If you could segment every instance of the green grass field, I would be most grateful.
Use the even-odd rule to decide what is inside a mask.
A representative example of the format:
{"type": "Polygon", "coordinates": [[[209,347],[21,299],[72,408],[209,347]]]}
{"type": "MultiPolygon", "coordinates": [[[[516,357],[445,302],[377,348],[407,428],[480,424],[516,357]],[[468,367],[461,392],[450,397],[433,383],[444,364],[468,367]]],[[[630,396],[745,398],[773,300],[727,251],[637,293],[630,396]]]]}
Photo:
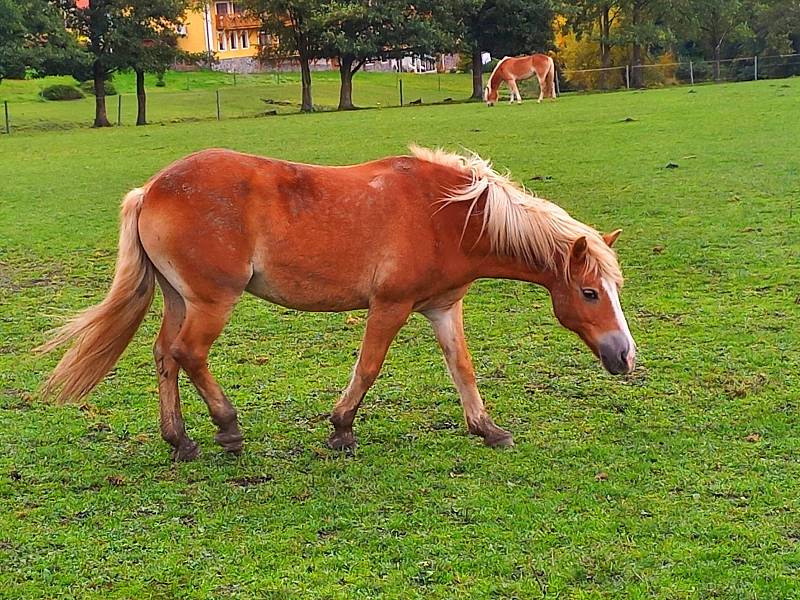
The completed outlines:
{"type": "MultiPolygon", "coordinates": [[[[155,77],[147,76],[148,120],[154,123],[167,123],[217,119],[216,95],[219,91],[220,118],[269,117],[271,112],[286,114],[299,112],[300,92],[299,73],[272,73],[234,76],[227,73],[205,71],[191,72],[168,71],[165,77],[166,87],[155,87],[155,77]]],[[[74,85],[76,81],[70,77],[48,77],[34,80],[4,80],[0,85],[0,101],[8,101],[12,131],[47,130],[90,126],[94,118],[95,102],[93,96],[73,101],[46,101],[41,98],[41,89],[55,83],[74,85]]],[[[354,101],[357,106],[367,108],[385,108],[399,105],[399,79],[403,81],[404,103],[420,100],[428,105],[449,98],[455,101],[466,99],[471,94],[471,76],[467,74],[370,73],[358,73],[354,79],[354,101]]],[[[119,119],[122,125],[134,125],[136,120],[135,81],[131,73],[118,73],[113,81],[120,96],[107,97],[107,110],[110,120],[115,123],[119,119]]],[[[312,73],[312,90],[314,103],[319,111],[336,110],[339,98],[339,73],[332,70],[312,73]]]]}
{"type": "Polygon", "coordinates": [[[488,108],[475,104],[62,132],[32,132],[0,138],[0,598],[759,598],[800,598],[800,328],[800,119],[800,79],[781,81],[568,97],[553,103],[488,108]],[[169,162],[199,148],[218,146],[303,161],[342,165],[400,152],[411,142],[476,150],[529,187],[601,229],[625,228],[617,247],[627,280],[622,300],[640,351],[636,374],[622,380],[606,374],[575,336],[557,326],[544,290],[515,282],[479,281],[466,299],[467,332],[484,396],[497,422],[515,433],[516,448],[495,452],[464,432],[458,400],[426,321],[415,316],[399,336],[356,422],[361,445],[353,458],[326,450],[327,415],[350,374],[364,314],[300,314],[246,297],[212,352],[211,367],[240,413],[246,440],[241,458],[227,456],[213,442],[214,429],[198,396],[183,378],[184,414],[203,455],[194,463],[173,465],[159,436],[156,379],[150,351],[160,319],[156,305],[118,366],[82,407],[42,405],[30,396],[56,359],[31,356],[48,329],[104,295],[113,272],[119,198],[169,162]]]}

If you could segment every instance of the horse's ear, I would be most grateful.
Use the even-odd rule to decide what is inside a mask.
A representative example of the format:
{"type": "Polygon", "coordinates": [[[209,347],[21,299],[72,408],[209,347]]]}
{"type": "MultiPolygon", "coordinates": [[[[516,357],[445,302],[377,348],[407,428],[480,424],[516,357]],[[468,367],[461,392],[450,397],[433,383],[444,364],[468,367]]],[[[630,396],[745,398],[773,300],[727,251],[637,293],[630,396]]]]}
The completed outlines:
{"type": "Polygon", "coordinates": [[[617,229],[613,231],[602,236],[607,246],[612,247],[622,232],[622,229],[617,229]]]}
{"type": "Polygon", "coordinates": [[[587,241],[586,236],[581,236],[573,242],[570,252],[570,257],[572,261],[577,262],[583,261],[586,255],[587,249],[587,241]]]}

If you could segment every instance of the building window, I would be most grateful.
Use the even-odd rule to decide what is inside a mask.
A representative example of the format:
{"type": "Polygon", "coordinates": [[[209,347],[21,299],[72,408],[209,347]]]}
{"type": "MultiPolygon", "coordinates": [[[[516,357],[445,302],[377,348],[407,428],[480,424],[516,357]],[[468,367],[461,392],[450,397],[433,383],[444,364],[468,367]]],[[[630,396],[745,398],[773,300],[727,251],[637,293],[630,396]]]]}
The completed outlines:
{"type": "Polygon", "coordinates": [[[234,50],[238,48],[238,36],[236,32],[231,32],[229,33],[230,49],[234,50]]]}
{"type": "Polygon", "coordinates": [[[229,7],[227,2],[219,2],[215,4],[215,10],[217,15],[225,15],[229,14],[229,7]]]}
{"type": "Polygon", "coordinates": [[[250,47],[249,38],[249,34],[247,31],[243,31],[242,33],[241,31],[241,42],[240,46],[242,49],[246,49],[250,47]]]}
{"type": "Polygon", "coordinates": [[[226,36],[221,32],[220,32],[216,35],[218,35],[218,50],[223,51],[227,49],[226,40],[226,36]]]}

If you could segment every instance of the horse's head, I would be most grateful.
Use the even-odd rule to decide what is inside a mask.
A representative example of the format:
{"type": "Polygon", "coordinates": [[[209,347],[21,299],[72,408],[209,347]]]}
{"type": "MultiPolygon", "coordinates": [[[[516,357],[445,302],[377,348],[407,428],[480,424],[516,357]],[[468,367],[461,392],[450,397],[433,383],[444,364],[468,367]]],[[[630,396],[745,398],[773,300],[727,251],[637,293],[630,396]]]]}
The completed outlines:
{"type": "MultiPolygon", "coordinates": [[[[597,270],[588,268],[587,254],[590,250],[587,238],[583,236],[577,239],[571,246],[568,269],[569,277],[559,278],[549,287],[555,314],[563,326],[577,334],[601,361],[606,370],[613,374],[629,373],[634,369],[636,347],[620,305],[617,283],[599,274],[597,270]]],[[[610,248],[616,240],[622,230],[618,230],[603,236],[603,240],[610,248]]]]}
{"type": "Polygon", "coordinates": [[[497,102],[498,98],[498,89],[492,90],[491,86],[487,85],[484,90],[484,100],[487,104],[487,106],[491,107],[497,102]]]}

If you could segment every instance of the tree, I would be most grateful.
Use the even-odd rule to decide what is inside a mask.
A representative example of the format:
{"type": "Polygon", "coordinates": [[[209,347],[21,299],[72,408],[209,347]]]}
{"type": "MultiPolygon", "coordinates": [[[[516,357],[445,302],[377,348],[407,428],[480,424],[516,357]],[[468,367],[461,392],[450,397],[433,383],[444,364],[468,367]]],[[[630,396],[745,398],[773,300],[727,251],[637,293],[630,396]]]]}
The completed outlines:
{"type": "Polygon", "coordinates": [[[146,125],[146,101],[145,72],[162,73],[182,54],[177,47],[177,28],[184,16],[187,8],[187,0],[129,0],[128,6],[114,33],[114,52],[122,55],[121,63],[135,72],[137,95],[137,118],[136,125],[146,125]]]}
{"type": "Polygon", "coordinates": [[[313,0],[249,0],[247,5],[250,10],[260,16],[264,32],[274,37],[276,45],[265,44],[261,49],[262,58],[297,58],[300,64],[302,93],[301,109],[304,113],[313,111],[310,62],[321,57],[321,39],[323,28],[324,10],[320,10],[320,2],[313,0]]]}
{"type": "Polygon", "coordinates": [[[631,53],[630,60],[632,65],[630,85],[637,88],[644,86],[644,71],[641,67],[644,63],[644,56],[652,49],[664,45],[670,37],[669,26],[667,22],[667,18],[673,6],[671,0],[620,0],[619,6],[622,13],[622,17],[617,35],[617,39],[622,43],[630,45],[631,53]]]}
{"type": "Polygon", "coordinates": [[[43,0],[0,0],[0,80],[8,75],[19,79],[31,72],[34,76],[57,75],[73,75],[80,76],[86,73],[89,58],[78,43],[74,35],[66,30],[63,16],[57,7],[43,0]]]}
{"type": "Polygon", "coordinates": [[[121,54],[113,51],[114,34],[122,16],[121,5],[114,0],[90,0],[88,7],[79,9],[74,0],[55,0],[64,12],[68,27],[86,40],[86,48],[91,55],[91,73],[94,85],[95,109],[94,127],[110,127],[111,125],[107,117],[105,98],[105,83],[113,72],[124,65],[121,54]]]}
{"type": "MultiPolygon", "coordinates": [[[[596,35],[599,43],[601,68],[608,69],[611,65],[612,49],[619,41],[612,36],[612,32],[622,13],[619,4],[608,0],[582,0],[571,5],[569,20],[570,25],[579,37],[583,35],[596,35]]],[[[600,88],[608,87],[607,71],[600,71],[600,88]]]]}
{"type": "Polygon", "coordinates": [[[753,32],[750,26],[745,0],[684,0],[686,10],[684,18],[677,23],[682,39],[687,43],[697,43],[703,50],[706,57],[712,56],[713,75],[716,80],[720,78],[720,64],[726,45],[735,51],[740,44],[753,38],[753,32]]]}
{"type": "Polygon", "coordinates": [[[443,46],[447,36],[445,31],[439,27],[434,15],[421,4],[413,5],[407,2],[395,0],[376,2],[369,0],[334,0],[326,6],[322,23],[321,52],[324,56],[338,60],[341,83],[340,88],[339,110],[353,109],[352,92],[352,78],[369,59],[385,56],[400,58],[405,54],[414,53],[420,54],[431,53],[443,46]]]}
{"type": "MultiPolygon", "coordinates": [[[[0,81],[10,74],[18,74],[20,64],[25,64],[22,59],[23,49],[23,41],[25,30],[22,24],[22,18],[17,5],[10,0],[0,0],[0,81]]],[[[24,66],[21,73],[24,77],[24,66]]]]}
{"type": "Polygon", "coordinates": [[[553,47],[553,31],[551,26],[554,18],[554,8],[552,0],[464,0],[460,5],[461,12],[460,17],[463,24],[463,47],[472,54],[473,88],[472,98],[481,99],[483,94],[481,53],[487,51],[496,56],[541,52],[553,47]]]}

